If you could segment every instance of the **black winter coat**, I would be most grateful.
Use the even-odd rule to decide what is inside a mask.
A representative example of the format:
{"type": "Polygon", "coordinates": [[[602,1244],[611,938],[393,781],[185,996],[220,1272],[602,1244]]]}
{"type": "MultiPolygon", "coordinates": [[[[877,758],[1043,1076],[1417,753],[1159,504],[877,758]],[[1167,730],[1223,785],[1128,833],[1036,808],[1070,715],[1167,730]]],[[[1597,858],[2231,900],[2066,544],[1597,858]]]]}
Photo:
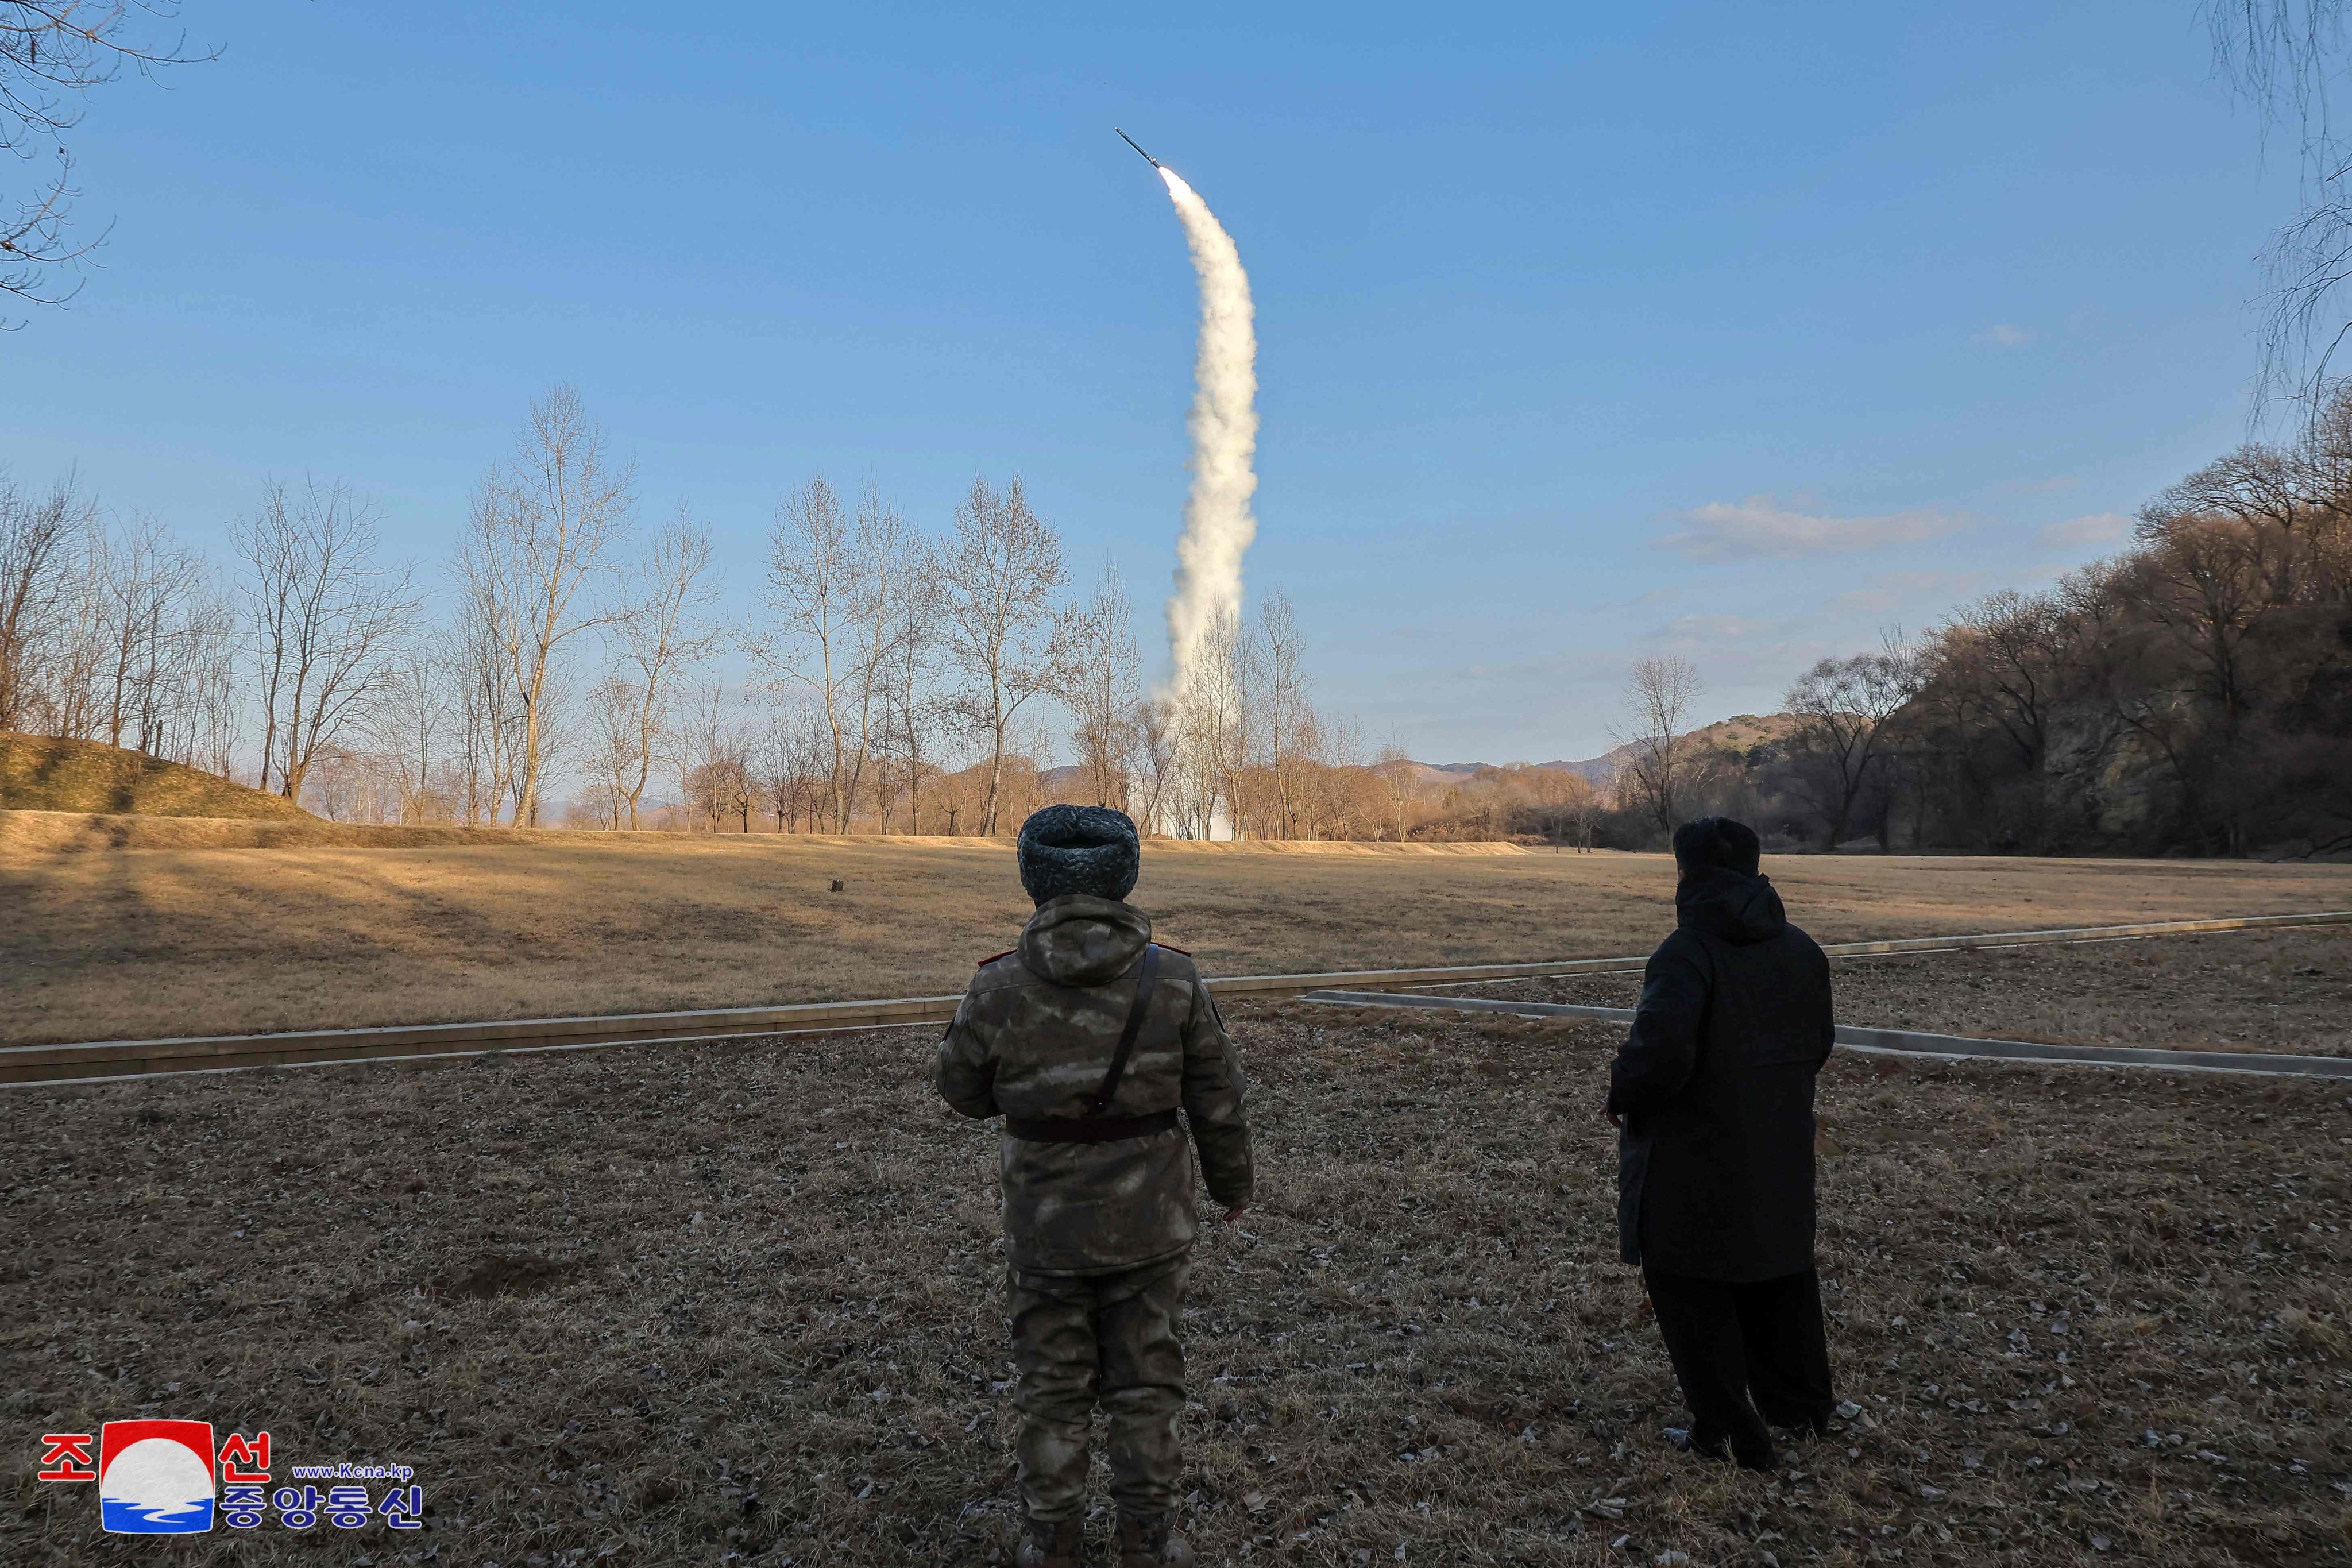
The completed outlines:
{"type": "Polygon", "coordinates": [[[1713,868],[1683,880],[1676,892],[1678,927],[1649,959],[1635,1019],[1612,1068],[1608,1109],[1622,1117],[1619,1225],[1622,1259],[1668,1273],[1737,1283],[1779,1278],[1814,1267],[1814,1078],[1832,1048],[1833,1028],[1828,963],[1817,943],[1787,921],[1781,901],[1767,878],[1713,868]]]}

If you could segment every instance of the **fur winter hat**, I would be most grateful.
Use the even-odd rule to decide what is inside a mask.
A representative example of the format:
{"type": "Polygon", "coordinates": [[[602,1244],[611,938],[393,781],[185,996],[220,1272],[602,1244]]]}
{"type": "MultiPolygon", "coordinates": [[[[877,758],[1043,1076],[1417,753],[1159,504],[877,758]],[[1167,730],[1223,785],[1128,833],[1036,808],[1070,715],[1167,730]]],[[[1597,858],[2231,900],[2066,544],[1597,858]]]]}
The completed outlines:
{"type": "Polygon", "coordinates": [[[1123,813],[1104,807],[1055,805],[1033,814],[1024,824],[1018,838],[1018,865],[1023,886],[1037,905],[1065,894],[1083,894],[1121,901],[1136,884],[1139,870],[1139,843],[1134,822],[1123,813]]]}
{"type": "Polygon", "coordinates": [[[1760,843],[1752,828],[1732,818],[1708,816],[1681,824],[1673,834],[1673,851],[1679,868],[1687,872],[1717,867],[1752,877],[1759,873],[1760,843]]]}

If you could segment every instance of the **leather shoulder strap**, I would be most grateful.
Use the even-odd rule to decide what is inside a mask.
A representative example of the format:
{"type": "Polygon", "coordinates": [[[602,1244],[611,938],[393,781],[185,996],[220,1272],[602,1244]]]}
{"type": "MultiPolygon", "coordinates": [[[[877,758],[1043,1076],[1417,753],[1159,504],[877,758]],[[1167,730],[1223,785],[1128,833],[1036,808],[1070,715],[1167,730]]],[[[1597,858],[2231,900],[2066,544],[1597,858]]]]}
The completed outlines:
{"type": "Polygon", "coordinates": [[[1088,1102],[1088,1116],[1100,1118],[1109,1107],[1128,1065],[1147,1013],[1155,984],[1159,963],[1159,946],[1147,943],[1134,998],[1104,1081],[1088,1102]]]}

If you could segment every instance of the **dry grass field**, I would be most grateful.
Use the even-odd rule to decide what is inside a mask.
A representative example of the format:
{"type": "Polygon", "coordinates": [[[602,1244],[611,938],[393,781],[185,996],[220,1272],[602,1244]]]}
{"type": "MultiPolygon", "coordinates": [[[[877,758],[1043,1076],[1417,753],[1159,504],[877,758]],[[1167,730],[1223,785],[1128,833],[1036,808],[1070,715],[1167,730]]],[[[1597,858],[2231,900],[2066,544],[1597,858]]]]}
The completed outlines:
{"type": "MultiPolygon", "coordinates": [[[[2151,1046],[2199,1049],[2352,1054],[2352,927],[2334,926],[1979,952],[1843,959],[1835,963],[1834,987],[1840,1023],[2063,1044],[2151,1046]]],[[[1458,988],[1463,994],[1628,1007],[1639,997],[1640,975],[1629,973],[1458,988]]]]}
{"type": "MultiPolygon", "coordinates": [[[[1614,1261],[1611,1134],[1592,1116],[1614,1027],[1291,1007],[1234,1009],[1265,1171],[1261,1207],[1202,1246],[1190,1313],[1189,1523],[1207,1563],[1418,1564],[2321,1564],[2352,1561],[2352,1105],[2340,1084],[1838,1058],[1825,1073],[1822,1244],[1843,1427],[1765,1479],[1689,1460],[1661,1440],[1678,1405],[1634,1276],[1614,1261]]],[[[80,1430],[140,1413],[273,1432],[275,1464],[394,1461],[415,1468],[432,1527],[415,1535],[269,1527],[168,1549],[100,1538],[91,1490],[38,1484],[29,1438],[0,1458],[0,1558],[12,1563],[228,1563],[945,1564],[1003,1563],[1014,1516],[992,1135],[946,1113],[928,1087],[928,1029],[834,1037],[17,1091],[0,1314],[11,1431],[80,1430]]]]}
{"type": "MultiPolygon", "coordinates": [[[[566,1015],[945,993],[959,989],[974,962],[1011,944],[1026,912],[1008,845],[964,842],[356,829],[320,824],[222,824],[0,813],[0,1039],[19,1043],[566,1015]]],[[[1425,847],[1151,845],[1137,897],[1168,942],[1193,950],[1213,974],[1644,953],[1671,922],[1671,864],[1660,856],[1437,853],[1425,847]]],[[[1768,863],[1801,923],[1832,940],[2352,907],[2352,866],[1948,858],[1790,858],[1768,863]]]]}

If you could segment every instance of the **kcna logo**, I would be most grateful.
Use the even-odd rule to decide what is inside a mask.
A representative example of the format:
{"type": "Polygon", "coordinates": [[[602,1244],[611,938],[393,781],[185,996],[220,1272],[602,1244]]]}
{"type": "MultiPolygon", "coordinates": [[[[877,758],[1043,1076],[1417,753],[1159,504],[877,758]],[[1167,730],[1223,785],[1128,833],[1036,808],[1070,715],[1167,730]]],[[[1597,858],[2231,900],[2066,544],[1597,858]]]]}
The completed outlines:
{"type": "Polygon", "coordinates": [[[93,1468],[90,1437],[85,1434],[46,1434],[42,1480],[98,1480],[103,1531],[113,1533],[169,1534],[202,1533],[214,1528],[215,1509],[215,1465],[228,1467],[233,1479],[267,1481],[267,1434],[254,1443],[235,1435],[216,1453],[210,1423],[154,1419],[107,1422],[100,1428],[93,1468]],[[258,1460],[260,1473],[249,1476],[236,1467],[258,1460]]]}
{"type": "Polygon", "coordinates": [[[102,1529],[114,1533],[193,1533],[212,1529],[215,1506],[212,1429],[208,1423],[165,1420],[109,1422],[102,1426],[99,1469],[102,1529]]]}

